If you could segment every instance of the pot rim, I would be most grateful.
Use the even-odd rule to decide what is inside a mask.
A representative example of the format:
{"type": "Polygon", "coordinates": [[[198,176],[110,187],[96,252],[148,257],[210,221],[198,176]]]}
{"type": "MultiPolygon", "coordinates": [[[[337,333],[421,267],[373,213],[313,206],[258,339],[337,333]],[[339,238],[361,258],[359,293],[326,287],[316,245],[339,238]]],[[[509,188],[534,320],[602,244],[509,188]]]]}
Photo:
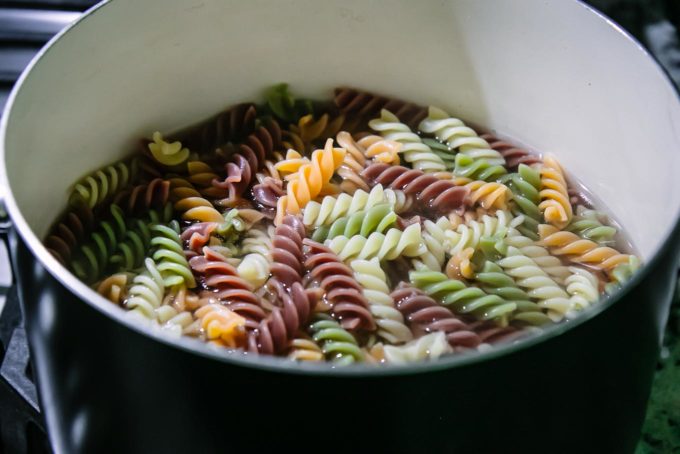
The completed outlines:
{"type": "MultiPolygon", "coordinates": [[[[174,348],[232,365],[280,373],[325,376],[384,376],[417,374],[473,365],[516,353],[548,341],[591,320],[614,305],[642,281],[659,262],[661,253],[680,237],[680,216],[676,219],[672,229],[654,255],[617,292],[568,322],[553,326],[516,343],[496,346],[487,351],[445,356],[433,361],[424,361],[401,365],[378,366],[370,364],[358,364],[337,368],[331,363],[294,362],[286,358],[229,351],[185,336],[173,337],[127,317],[123,309],[116,306],[81,281],[47,251],[41,240],[34,233],[19,210],[8,182],[5,155],[5,141],[8,124],[16,96],[36,65],[60,38],[105,8],[113,0],[103,0],[55,35],[32,59],[15,84],[9,96],[0,121],[0,201],[4,203],[13,225],[33,255],[55,279],[76,295],[80,300],[129,329],[174,348]]],[[[680,103],[680,89],[673,84],[667,72],[653,55],[648,52],[634,37],[606,15],[580,0],[570,0],[605,22],[651,60],[667,84],[671,86],[676,96],[676,101],[680,103]]]]}

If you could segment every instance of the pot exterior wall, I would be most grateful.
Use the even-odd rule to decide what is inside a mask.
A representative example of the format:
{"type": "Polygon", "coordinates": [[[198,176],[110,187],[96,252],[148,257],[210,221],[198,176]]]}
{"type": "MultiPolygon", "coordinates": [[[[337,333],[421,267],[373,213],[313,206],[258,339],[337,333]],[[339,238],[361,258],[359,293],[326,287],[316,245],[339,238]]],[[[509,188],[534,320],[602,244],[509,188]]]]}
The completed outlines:
{"type": "Polygon", "coordinates": [[[322,449],[326,452],[347,449],[363,452],[534,452],[632,452],[638,439],[673,288],[677,247],[665,249],[646,278],[611,308],[560,336],[491,361],[437,371],[402,376],[336,377],[293,375],[231,365],[168,346],[118,324],[74,296],[37,262],[14,231],[11,241],[41,402],[55,452],[226,452],[322,449]]]}

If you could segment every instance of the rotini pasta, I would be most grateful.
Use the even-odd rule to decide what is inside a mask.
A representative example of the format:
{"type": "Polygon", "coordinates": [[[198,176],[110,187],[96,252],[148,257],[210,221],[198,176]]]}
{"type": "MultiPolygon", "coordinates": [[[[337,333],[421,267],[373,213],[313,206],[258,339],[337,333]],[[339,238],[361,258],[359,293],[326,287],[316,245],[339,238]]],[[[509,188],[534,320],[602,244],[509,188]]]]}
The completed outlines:
{"type": "Polygon", "coordinates": [[[558,256],[566,256],[575,263],[587,264],[601,270],[610,271],[620,264],[628,262],[630,256],[627,254],[623,254],[611,247],[607,246],[601,246],[597,243],[591,240],[583,239],[574,233],[565,231],[559,231],[553,226],[543,224],[539,226],[540,244],[549,248],[551,253],[558,256]]]}
{"type": "Polygon", "coordinates": [[[351,237],[339,236],[327,241],[326,245],[344,261],[352,259],[369,259],[377,256],[380,260],[393,260],[401,256],[412,257],[417,257],[425,251],[425,247],[422,243],[421,229],[419,224],[412,224],[403,231],[395,228],[390,229],[385,233],[374,232],[367,237],[356,235],[351,237]]]}
{"type": "Polygon", "coordinates": [[[564,228],[571,221],[572,215],[572,209],[567,189],[567,184],[561,167],[557,161],[551,156],[546,156],[540,170],[541,178],[541,188],[540,195],[541,201],[538,207],[542,212],[546,222],[559,228],[564,228]]]}
{"type": "Polygon", "coordinates": [[[616,226],[577,185],[570,185],[555,158],[543,158],[489,134],[484,135],[443,111],[349,88],[336,88],[333,102],[295,98],[284,83],[267,90],[263,103],[242,103],[166,138],[157,131],[151,140],[139,139],[135,156],[98,169],[75,184],[66,211],[50,229],[44,243],[53,256],[106,299],[160,335],[189,336],[219,349],[241,350],[251,355],[274,355],[294,361],[326,361],[335,366],[364,361],[370,368],[488,350],[496,344],[514,342],[542,331],[542,327],[571,320],[630,279],[641,264],[617,233],[616,226]]]}
{"type": "Polygon", "coordinates": [[[403,364],[411,362],[436,359],[443,355],[448,354],[453,352],[444,332],[438,331],[423,336],[399,347],[390,345],[384,347],[384,353],[385,359],[388,363],[397,364],[403,364]]]}
{"type": "Polygon", "coordinates": [[[387,277],[376,257],[370,260],[355,260],[349,263],[357,281],[363,288],[363,293],[369,305],[377,326],[377,335],[391,344],[400,344],[412,340],[413,336],[411,332],[405,324],[402,314],[394,307],[394,303],[389,294],[389,288],[387,284],[387,277]]]}
{"type": "Polygon", "coordinates": [[[333,140],[329,139],[326,143],[324,149],[315,150],[311,158],[311,162],[301,165],[297,173],[297,178],[290,180],[287,186],[287,194],[280,199],[282,205],[285,207],[286,213],[293,214],[299,213],[307,204],[310,201],[320,193],[324,185],[328,184],[336,169],[342,164],[345,153],[344,149],[333,147],[333,140]]]}
{"type": "Polygon", "coordinates": [[[408,126],[400,122],[397,116],[385,109],[382,109],[380,118],[369,121],[369,126],[374,130],[380,133],[384,139],[401,143],[402,145],[400,153],[403,153],[404,160],[410,163],[413,168],[425,172],[434,172],[445,171],[446,167],[443,161],[438,155],[433,152],[431,148],[424,143],[417,134],[413,133],[408,126]]]}
{"type": "Polygon", "coordinates": [[[181,142],[177,141],[170,143],[165,141],[162,134],[157,131],[153,133],[152,140],[148,145],[148,149],[155,160],[159,163],[166,166],[176,166],[185,162],[189,157],[190,151],[182,146],[181,142]]]}
{"type": "Polygon", "coordinates": [[[121,161],[98,170],[75,184],[70,199],[70,204],[75,205],[82,203],[92,209],[104,202],[114,194],[126,187],[135,180],[138,170],[138,161],[134,158],[128,161],[121,161]]]}

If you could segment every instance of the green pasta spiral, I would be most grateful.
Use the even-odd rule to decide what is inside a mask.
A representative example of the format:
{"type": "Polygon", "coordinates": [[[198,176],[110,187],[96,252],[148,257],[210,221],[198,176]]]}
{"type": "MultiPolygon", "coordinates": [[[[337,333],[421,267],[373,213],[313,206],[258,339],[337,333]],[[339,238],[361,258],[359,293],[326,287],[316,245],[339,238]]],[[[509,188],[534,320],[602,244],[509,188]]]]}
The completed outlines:
{"type": "Polygon", "coordinates": [[[482,157],[477,158],[473,156],[461,154],[459,153],[455,158],[454,174],[460,177],[466,177],[475,180],[492,181],[507,173],[507,172],[504,166],[499,164],[492,164],[486,159],[482,157]]]}
{"type": "Polygon", "coordinates": [[[423,138],[422,142],[430,148],[434,154],[435,154],[443,161],[447,171],[453,171],[455,167],[455,158],[456,154],[446,145],[442,143],[435,139],[429,138],[423,138]]]}
{"type": "Polygon", "coordinates": [[[138,172],[138,162],[136,158],[129,161],[122,161],[102,168],[85,177],[75,185],[70,198],[70,204],[75,205],[81,203],[85,203],[91,209],[101,204],[111,196],[127,186],[134,180],[138,172]]]}
{"type": "Polygon", "coordinates": [[[538,226],[541,221],[541,213],[538,205],[540,202],[540,175],[539,171],[524,164],[519,164],[517,173],[513,173],[502,177],[500,181],[507,185],[512,191],[514,204],[511,212],[516,216],[522,214],[524,215],[524,220],[522,224],[517,226],[517,230],[525,236],[533,240],[538,240],[538,236],[537,232],[538,226]]]}
{"type": "Polygon", "coordinates": [[[330,316],[323,314],[317,314],[313,322],[310,326],[310,333],[315,342],[319,344],[326,358],[332,361],[337,365],[347,365],[355,362],[359,362],[363,361],[364,357],[363,353],[353,335],[344,329],[334,320],[330,316]]]}
{"type": "Polygon", "coordinates": [[[109,262],[119,271],[128,271],[142,266],[144,260],[150,247],[152,235],[149,225],[169,222],[173,213],[171,204],[167,204],[160,210],[152,210],[148,212],[147,216],[143,218],[133,219],[128,223],[128,227],[123,237],[116,247],[116,251],[111,257],[109,262]]]}
{"type": "Polygon", "coordinates": [[[296,123],[302,116],[313,113],[313,106],[310,100],[297,100],[290,92],[286,83],[280,83],[269,88],[265,94],[265,110],[278,119],[288,123],[296,123]]]}
{"type": "Polygon", "coordinates": [[[185,286],[191,289],[197,285],[190,267],[185,257],[179,233],[179,224],[173,220],[169,226],[158,224],[152,226],[151,229],[155,236],[151,239],[151,245],[157,247],[153,255],[153,260],[155,261],[164,281],[164,285],[168,287],[178,287],[185,286]]]}
{"type": "Polygon", "coordinates": [[[91,233],[89,241],[83,244],[76,252],[73,259],[70,264],[72,270],[79,278],[87,283],[91,283],[95,281],[103,274],[111,256],[114,252],[118,243],[123,237],[127,230],[123,211],[118,205],[110,205],[110,219],[101,222],[96,230],[91,233]]]}
{"type": "Polygon", "coordinates": [[[346,216],[338,219],[329,226],[325,225],[316,229],[312,237],[313,240],[321,242],[342,235],[348,237],[358,234],[365,237],[374,232],[384,232],[395,223],[397,216],[392,209],[391,204],[383,203],[366,210],[359,211],[349,216],[346,216]]]}
{"type": "Polygon", "coordinates": [[[488,294],[478,287],[469,287],[459,280],[451,279],[443,273],[435,271],[411,271],[408,276],[413,285],[459,314],[470,314],[481,320],[497,320],[503,324],[507,323],[508,317],[517,310],[517,303],[509,302],[495,294],[488,294]]]}
{"type": "Polygon", "coordinates": [[[610,295],[620,288],[624,283],[628,281],[640,266],[640,259],[631,255],[628,262],[620,264],[611,272],[611,281],[605,285],[605,292],[610,295]]]}
{"type": "Polygon", "coordinates": [[[575,233],[585,239],[594,241],[601,245],[606,245],[612,243],[617,232],[616,228],[602,223],[600,219],[601,213],[594,210],[579,206],[576,213],[571,222],[565,229],[566,230],[575,233]]]}
{"type": "Polygon", "coordinates": [[[535,303],[531,301],[528,294],[517,286],[512,278],[506,274],[500,266],[490,261],[486,261],[483,266],[481,272],[476,274],[475,278],[485,292],[489,294],[497,295],[505,300],[515,303],[517,307],[517,311],[512,318],[532,325],[543,325],[551,322],[550,318],[542,312],[541,308],[535,303]]]}

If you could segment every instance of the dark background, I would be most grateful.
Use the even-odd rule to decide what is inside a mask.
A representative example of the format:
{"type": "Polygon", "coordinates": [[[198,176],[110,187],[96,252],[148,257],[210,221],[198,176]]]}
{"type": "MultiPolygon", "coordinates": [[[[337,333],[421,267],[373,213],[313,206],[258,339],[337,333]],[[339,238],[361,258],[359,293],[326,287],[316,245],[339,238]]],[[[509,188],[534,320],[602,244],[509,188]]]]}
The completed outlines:
{"type": "MultiPolygon", "coordinates": [[[[49,452],[44,433],[35,391],[32,385],[28,355],[18,302],[11,286],[11,273],[6,258],[6,249],[0,245],[0,453],[38,453],[49,452]]],[[[11,0],[0,2],[0,112],[4,105],[10,90],[24,67],[47,40],[86,9],[97,2],[89,0],[53,0],[35,1],[11,0]]],[[[649,405],[647,418],[637,453],[680,453],[680,298],[676,297],[649,405]]],[[[680,48],[677,31],[680,27],[680,0],[592,0],[587,2],[604,12],[630,32],[656,57],[678,86],[680,86],[680,48]]],[[[0,212],[0,236],[4,235],[7,225],[0,212]]]]}

